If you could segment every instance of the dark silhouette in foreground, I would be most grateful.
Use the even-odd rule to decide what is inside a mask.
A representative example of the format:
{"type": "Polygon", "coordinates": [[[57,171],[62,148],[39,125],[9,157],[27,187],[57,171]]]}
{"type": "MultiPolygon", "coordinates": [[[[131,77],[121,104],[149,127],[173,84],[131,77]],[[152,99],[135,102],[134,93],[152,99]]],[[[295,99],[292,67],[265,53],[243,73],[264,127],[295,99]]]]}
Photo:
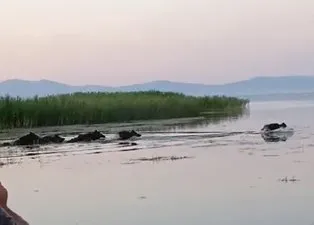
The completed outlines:
{"type": "Polygon", "coordinates": [[[29,225],[29,223],[19,215],[11,209],[9,208],[7,204],[8,198],[8,192],[6,188],[0,183],[0,224],[3,225],[29,225]]]}
{"type": "Polygon", "coordinates": [[[280,128],[285,128],[288,126],[284,123],[280,123],[282,124],[276,123],[272,123],[264,125],[264,127],[260,130],[265,131],[272,131],[276,130],[280,128]]]}
{"type": "Polygon", "coordinates": [[[67,143],[84,142],[89,142],[97,140],[101,138],[105,138],[105,135],[104,135],[100,132],[98,130],[94,130],[96,131],[86,133],[84,134],[80,134],[76,137],[71,139],[68,141],[67,142],[67,143]]]}
{"type": "Polygon", "coordinates": [[[119,138],[119,140],[126,140],[134,136],[135,137],[141,137],[141,134],[140,134],[133,130],[129,131],[122,131],[118,132],[119,138]]]}

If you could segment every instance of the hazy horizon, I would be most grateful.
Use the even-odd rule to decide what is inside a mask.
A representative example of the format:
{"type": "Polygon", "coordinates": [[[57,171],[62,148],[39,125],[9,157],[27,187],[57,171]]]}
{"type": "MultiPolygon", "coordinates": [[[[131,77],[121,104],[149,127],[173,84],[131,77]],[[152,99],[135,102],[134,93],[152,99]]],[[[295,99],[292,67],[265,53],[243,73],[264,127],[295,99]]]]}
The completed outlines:
{"type": "Polygon", "coordinates": [[[112,1],[88,0],[59,0],[49,1],[31,0],[25,1],[11,0],[1,4],[0,13],[0,81],[11,79],[20,79],[33,80],[46,79],[75,85],[88,84],[96,84],[113,86],[140,83],[155,80],[168,80],[195,83],[218,84],[231,82],[259,76],[314,75],[314,12],[314,1],[306,0],[287,0],[283,3],[279,0],[268,0],[262,1],[250,0],[199,0],[173,1],[159,0],[120,0],[112,1]]]}
{"type": "MultiPolygon", "coordinates": [[[[188,81],[184,81],[167,79],[162,80],[162,79],[149,80],[140,82],[130,82],[126,84],[125,83],[126,86],[131,85],[141,84],[153,82],[157,82],[161,81],[168,82],[182,83],[191,84],[195,84],[216,85],[223,85],[235,83],[244,81],[256,78],[262,78],[260,77],[267,78],[265,77],[269,78],[290,77],[313,77],[314,79],[314,75],[290,75],[286,76],[260,76],[252,77],[245,79],[238,80],[232,81],[212,83],[208,82],[209,83],[203,82],[195,82],[192,80],[188,81]]],[[[69,82],[60,81],[52,79],[41,78],[35,79],[14,78],[9,78],[11,79],[0,80],[0,83],[8,81],[16,80],[23,81],[30,81],[37,82],[45,80],[47,81],[61,83],[59,84],[64,84],[72,86],[80,86],[89,85],[93,86],[94,85],[98,86],[98,85],[102,86],[113,87],[119,87],[124,86],[124,84],[119,84],[111,85],[99,83],[92,83],[86,82],[82,84],[77,84],[69,82]]]]}

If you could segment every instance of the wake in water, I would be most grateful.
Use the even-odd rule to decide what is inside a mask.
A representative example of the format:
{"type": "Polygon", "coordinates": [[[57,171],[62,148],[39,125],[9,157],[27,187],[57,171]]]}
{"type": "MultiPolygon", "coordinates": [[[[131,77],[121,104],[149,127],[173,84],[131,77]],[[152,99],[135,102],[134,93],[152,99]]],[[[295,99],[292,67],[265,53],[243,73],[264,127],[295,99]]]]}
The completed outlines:
{"type": "MultiPolygon", "coordinates": [[[[23,146],[10,146],[2,147],[0,153],[0,158],[4,159],[5,158],[9,159],[23,157],[37,158],[41,156],[53,156],[57,157],[66,155],[97,154],[120,152],[125,152],[163,148],[170,147],[180,147],[201,148],[208,149],[213,147],[226,146],[238,146],[241,148],[252,148],[261,145],[265,142],[276,142],[285,141],[293,135],[294,133],[293,129],[287,129],[283,130],[278,130],[275,132],[266,132],[250,130],[242,131],[232,131],[228,132],[224,131],[180,131],[176,132],[158,131],[141,131],[142,135],[139,137],[134,137],[128,140],[118,140],[117,133],[110,133],[106,132],[106,138],[97,140],[91,142],[69,143],[43,145],[23,146]]],[[[73,133],[69,132],[61,132],[58,129],[58,133],[62,133],[66,141],[74,138],[73,133]]],[[[3,142],[10,141],[8,140],[3,140],[3,142]]],[[[48,135],[44,133],[40,133],[43,135],[48,135]]]]}

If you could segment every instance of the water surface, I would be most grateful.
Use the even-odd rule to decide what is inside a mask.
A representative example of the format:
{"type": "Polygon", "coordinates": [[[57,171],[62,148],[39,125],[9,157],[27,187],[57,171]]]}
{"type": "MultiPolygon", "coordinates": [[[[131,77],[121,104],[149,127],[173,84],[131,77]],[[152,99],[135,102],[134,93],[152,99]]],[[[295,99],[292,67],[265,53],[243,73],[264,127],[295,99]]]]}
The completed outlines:
{"type": "MultiPolygon", "coordinates": [[[[173,224],[188,225],[193,224],[238,225],[311,225],[314,221],[313,211],[314,205],[314,138],[314,125],[313,116],[314,106],[313,102],[289,102],[265,102],[251,103],[250,114],[242,117],[203,122],[197,119],[140,122],[136,124],[98,125],[96,128],[105,132],[110,140],[114,140],[116,130],[136,128],[144,135],[139,139],[132,140],[138,145],[121,145],[118,141],[102,142],[92,144],[58,145],[45,146],[38,149],[1,148],[1,159],[0,180],[8,188],[10,206],[19,212],[33,225],[71,225],[80,224],[101,225],[105,224],[116,225],[132,224],[141,225],[173,224]],[[284,122],[295,129],[295,133],[285,141],[275,142],[266,142],[259,133],[260,128],[267,122],[284,122]],[[186,156],[191,158],[174,160],[140,161],[139,158],[166,157],[186,156]],[[286,177],[297,181],[279,181],[286,177]]],[[[39,133],[63,132],[70,136],[83,130],[91,130],[95,127],[73,126],[65,132],[62,128],[53,128],[37,129],[39,133]]],[[[1,140],[12,139],[26,131],[21,129],[1,134],[1,140]]]]}

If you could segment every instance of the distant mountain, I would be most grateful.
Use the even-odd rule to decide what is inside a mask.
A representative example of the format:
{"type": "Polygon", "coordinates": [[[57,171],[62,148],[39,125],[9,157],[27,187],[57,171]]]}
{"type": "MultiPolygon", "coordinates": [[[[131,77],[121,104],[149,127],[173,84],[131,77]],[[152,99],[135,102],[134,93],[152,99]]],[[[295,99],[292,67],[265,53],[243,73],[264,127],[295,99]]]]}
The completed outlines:
{"type": "Polygon", "coordinates": [[[7,80],[0,83],[0,96],[3,96],[7,94],[14,97],[18,96],[23,97],[32,97],[36,95],[41,96],[53,95],[58,94],[63,94],[77,92],[100,91],[111,91],[114,89],[110,87],[98,86],[94,85],[76,86],[69,85],[48,80],[31,81],[25,80],[13,79],[11,80],[7,80]]]}
{"type": "Polygon", "coordinates": [[[5,81],[0,83],[0,95],[3,96],[7,94],[11,96],[32,97],[36,95],[41,96],[78,92],[97,91],[103,92],[122,91],[137,91],[154,90],[178,92],[191,95],[222,95],[246,97],[250,96],[267,95],[285,93],[299,93],[314,92],[314,76],[286,76],[284,77],[259,77],[227,84],[217,85],[212,85],[192,83],[184,83],[160,80],[151,82],[118,87],[90,85],[79,86],[69,85],[47,80],[31,81],[14,79],[5,81]]]}

